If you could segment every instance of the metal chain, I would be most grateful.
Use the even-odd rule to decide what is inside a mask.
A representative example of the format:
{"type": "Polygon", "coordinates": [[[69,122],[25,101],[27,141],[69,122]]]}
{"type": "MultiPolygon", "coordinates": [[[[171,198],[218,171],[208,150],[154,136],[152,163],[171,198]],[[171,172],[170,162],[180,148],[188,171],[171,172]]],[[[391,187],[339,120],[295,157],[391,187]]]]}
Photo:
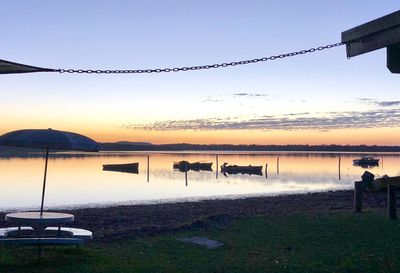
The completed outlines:
{"type": "Polygon", "coordinates": [[[277,55],[273,55],[268,57],[257,58],[248,60],[237,61],[206,65],[196,66],[188,66],[171,68],[155,69],[149,69],[127,70],[97,70],[87,69],[89,70],[81,69],[58,69],[54,71],[61,73],[76,73],[99,74],[123,74],[146,73],[176,72],[184,71],[203,70],[208,69],[225,67],[249,64],[268,61],[272,61],[278,59],[311,53],[340,46],[345,43],[340,42],[336,43],[309,49],[297,51],[289,53],[277,55]]]}

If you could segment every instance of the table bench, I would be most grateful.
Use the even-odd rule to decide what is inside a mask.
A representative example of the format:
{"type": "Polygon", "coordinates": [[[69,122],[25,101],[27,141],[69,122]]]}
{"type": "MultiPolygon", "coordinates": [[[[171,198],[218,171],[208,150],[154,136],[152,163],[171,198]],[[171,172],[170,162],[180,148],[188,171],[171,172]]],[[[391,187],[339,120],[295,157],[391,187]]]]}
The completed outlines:
{"type": "Polygon", "coordinates": [[[33,231],[33,228],[31,227],[10,227],[6,228],[0,228],[0,239],[7,237],[11,234],[14,233],[22,231],[33,231]]]}
{"type": "Polygon", "coordinates": [[[63,232],[74,238],[76,238],[84,240],[89,240],[93,238],[92,232],[88,230],[78,228],[62,227],[48,227],[44,230],[47,231],[58,231],[59,233],[63,232]]]}
{"type": "Polygon", "coordinates": [[[84,241],[83,239],[75,238],[63,238],[59,237],[39,238],[28,238],[22,237],[24,238],[8,238],[0,239],[0,244],[9,245],[63,245],[81,245],[85,242],[84,241]]]}

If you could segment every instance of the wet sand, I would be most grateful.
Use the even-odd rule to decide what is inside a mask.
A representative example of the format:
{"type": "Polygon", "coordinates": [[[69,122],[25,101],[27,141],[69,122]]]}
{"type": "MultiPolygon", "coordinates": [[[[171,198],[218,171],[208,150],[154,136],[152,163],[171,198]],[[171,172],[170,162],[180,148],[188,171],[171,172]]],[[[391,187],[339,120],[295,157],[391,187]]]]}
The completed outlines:
{"type": "MultiPolygon", "coordinates": [[[[73,226],[88,229],[94,232],[94,241],[110,242],[129,237],[147,236],[193,228],[223,228],[227,226],[232,218],[243,216],[266,215],[270,213],[287,213],[301,211],[329,211],[333,210],[352,211],[353,207],[353,190],[302,194],[268,197],[258,197],[229,200],[211,200],[195,202],[169,203],[164,204],[117,206],[105,208],[86,208],[64,211],[75,215],[75,221],[73,226]]],[[[364,193],[363,200],[363,208],[372,208],[384,211],[386,207],[386,192],[364,193]]],[[[0,227],[10,226],[5,221],[1,220],[0,227]]],[[[0,219],[4,218],[5,214],[0,212],[0,219]]]]}

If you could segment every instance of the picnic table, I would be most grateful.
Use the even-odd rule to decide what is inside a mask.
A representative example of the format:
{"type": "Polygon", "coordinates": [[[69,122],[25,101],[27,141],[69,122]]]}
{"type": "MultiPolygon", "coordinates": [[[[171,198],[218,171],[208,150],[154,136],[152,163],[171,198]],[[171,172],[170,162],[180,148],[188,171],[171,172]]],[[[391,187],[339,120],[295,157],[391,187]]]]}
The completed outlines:
{"type": "Polygon", "coordinates": [[[0,243],[6,244],[39,245],[63,245],[72,244],[76,245],[83,244],[84,240],[92,239],[92,232],[84,229],[68,227],[63,227],[63,225],[68,225],[74,222],[74,215],[66,213],[50,212],[17,212],[15,213],[10,213],[5,215],[5,221],[16,226],[0,229],[0,243]]]}
{"type": "Polygon", "coordinates": [[[18,226],[22,226],[26,225],[38,228],[43,227],[55,225],[60,226],[64,224],[71,224],[74,220],[74,215],[66,213],[47,212],[43,212],[43,215],[39,212],[18,212],[16,213],[10,213],[5,215],[5,221],[14,224],[18,226]]]}

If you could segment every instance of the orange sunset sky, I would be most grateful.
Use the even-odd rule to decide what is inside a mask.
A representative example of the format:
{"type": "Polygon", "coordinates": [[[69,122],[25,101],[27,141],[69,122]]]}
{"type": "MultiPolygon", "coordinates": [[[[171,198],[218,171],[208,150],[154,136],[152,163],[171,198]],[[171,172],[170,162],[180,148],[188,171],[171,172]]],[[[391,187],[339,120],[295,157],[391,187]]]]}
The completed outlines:
{"type": "MultiPolygon", "coordinates": [[[[144,74],[116,75],[98,75],[43,73],[0,75],[1,108],[0,134],[15,130],[29,128],[50,128],[81,133],[101,142],[123,141],[164,143],[235,144],[339,144],[400,145],[400,76],[389,72],[386,67],[386,52],[382,49],[347,60],[345,46],[339,47],[293,57],[225,68],[196,71],[144,74]]],[[[4,11],[0,30],[4,38],[0,44],[1,59],[44,67],[86,69],[138,69],[176,67],[220,63],[266,57],[339,42],[343,31],[398,10],[398,4],[394,1],[383,4],[377,1],[331,1],[232,1],[229,5],[222,1],[171,1],[154,5],[146,1],[123,1],[123,5],[113,5],[111,1],[88,1],[65,3],[28,1],[22,9],[16,0],[1,6],[4,11]],[[266,17],[265,10],[275,10],[266,17]]]]}

